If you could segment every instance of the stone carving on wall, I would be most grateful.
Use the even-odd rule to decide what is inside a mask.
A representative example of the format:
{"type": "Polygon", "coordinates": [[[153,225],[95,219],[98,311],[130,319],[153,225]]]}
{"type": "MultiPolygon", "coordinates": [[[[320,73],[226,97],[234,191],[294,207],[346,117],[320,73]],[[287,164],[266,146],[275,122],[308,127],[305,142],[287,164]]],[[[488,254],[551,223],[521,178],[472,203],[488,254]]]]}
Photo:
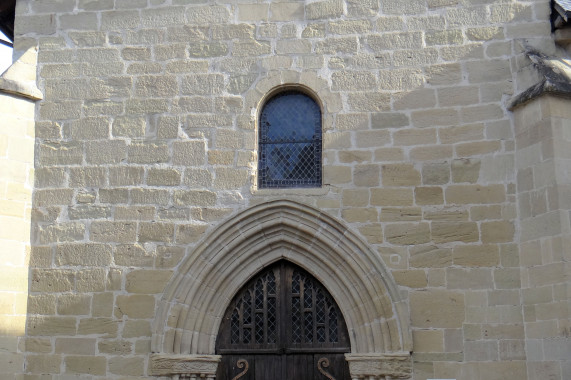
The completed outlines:
{"type": "Polygon", "coordinates": [[[410,379],[412,375],[412,369],[411,356],[407,353],[401,354],[346,354],[345,356],[349,364],[350,373],[353,380],[359,379],[376,380],[383,380],[387,378],[394,379],[410,379]]]}

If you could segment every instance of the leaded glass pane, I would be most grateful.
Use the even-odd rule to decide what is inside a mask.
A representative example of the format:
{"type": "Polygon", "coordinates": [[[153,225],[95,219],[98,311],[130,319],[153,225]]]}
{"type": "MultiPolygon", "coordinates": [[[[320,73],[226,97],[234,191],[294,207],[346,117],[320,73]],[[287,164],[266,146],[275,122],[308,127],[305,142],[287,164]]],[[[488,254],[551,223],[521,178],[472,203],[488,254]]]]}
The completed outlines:
{"type": "Polygon", "coordinates": [[[287,91],[279,94],[269,100],[263,108],[260,119],[259,154],[259,188],[315,187],[321,185],[321,143],[322,139],[321,124],[321,112],[317,103],[307,95],[292,91],[287,91]]]}

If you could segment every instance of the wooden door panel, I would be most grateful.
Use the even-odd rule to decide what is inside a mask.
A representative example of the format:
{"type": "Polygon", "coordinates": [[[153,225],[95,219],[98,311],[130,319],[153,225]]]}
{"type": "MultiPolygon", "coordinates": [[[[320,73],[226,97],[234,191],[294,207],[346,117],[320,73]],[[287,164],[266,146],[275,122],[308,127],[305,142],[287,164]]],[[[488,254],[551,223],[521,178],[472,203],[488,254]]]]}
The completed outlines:
{"type": "Polygon", "coordinates": [[[239,291],[227,309],[217,338],[216,351],[223,356],[217,374],[217,380],[350,380],[348,365],[343,354],[350,351],[348,333],[341,313],[332,296],[313,276],[302,269],[286,261],[281,261],[261,272],[239,291]]]}
{"type": "Polygon", "coordinates": [[[309,354],[298,354],[296,355],[284,355],[286,363],[285,368],[285,375],[284,379],[309,380],[313,380],[314,376],[313,355],[309,354]]]}
{"type": "Polygon", "coordinates": [[[348,364],[343,354],[315,354],[313,357],[313,364],[315,371],[315,380],[350,380],[348,364]]]}

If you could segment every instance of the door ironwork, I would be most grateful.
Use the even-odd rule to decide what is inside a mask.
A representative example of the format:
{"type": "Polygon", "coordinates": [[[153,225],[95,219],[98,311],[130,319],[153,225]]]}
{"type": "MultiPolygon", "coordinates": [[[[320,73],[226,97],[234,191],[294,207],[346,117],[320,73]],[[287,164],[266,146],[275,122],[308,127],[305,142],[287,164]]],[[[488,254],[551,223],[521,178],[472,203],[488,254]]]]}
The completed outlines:
{"type": "Polygon", "coordinates": [[[258,274],[239,291],[226,311],[217,339],[216,350],[222,357],[217,374],[217,380],[284,380],[288,379],[305,380],[350,380],[348,366],[343,354],[350,351],[347,329],[341,313],[331,294],[311,275],[299,267],[286,261],[281,261],[258,274]]]}

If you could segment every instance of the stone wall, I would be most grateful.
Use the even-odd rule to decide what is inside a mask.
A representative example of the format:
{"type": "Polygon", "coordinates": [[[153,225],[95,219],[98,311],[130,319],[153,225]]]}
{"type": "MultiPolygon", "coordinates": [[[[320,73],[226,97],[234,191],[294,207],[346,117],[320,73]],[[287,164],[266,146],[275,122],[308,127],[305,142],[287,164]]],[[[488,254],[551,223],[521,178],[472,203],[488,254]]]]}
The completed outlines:
{"type": "Polygon", "coordinates": [[[571,270],[569,266],[571,226],[569,216],[571,205],[570,189],[571,109],[568,99],[545,95],[515,110],[518,201],[521,221],[520,240],[520,259],[522,267],[522,297],[526,337],[526,349],[528,361],[528,374],[530,378],[568,378],[571,374],[569,363],[571,344],[569,337],[570,313],[569,274],[571,270]]]}
{"type": "MultiPolygon", "coordinates": [[[[384,262],[388,281],[396,283],[410,314],[414,379],[441,378],[472,379],[542,379],[527,364],[525,297],[532,286],[526,276],[536,270],[520,262],[517,197],[527,191],[516,186],[516,146],[512,116],[504,104],[513,93],[514,72],[526,62],[519,39],[552,52],[548,1],[366,0],[286,1],[90,0],[18,1],[16,50],[39,45],[38,84],[44,96],[37,109],[32,265],[28,305],[26,373],[33,379],[47,373],[54,379],[83,375],[89,378],[143,378],[147,375],[156,310],[170,279],[185,275],[181,264],[223,222],[254,205],[284,199],[300,202],[336,219],[358,236],[384,262]],[[283,85],[302,86],[323,105],[324,185],[319,189],[260,190],[256,188],[256,124],[261,105],[269,92],[283,85]]],[[[561,370],[553,379],[566,378],[561,370]]]]}
{"type": "Polygon", "coordinates": [[[0,300],[0,379],[13,379],[24,370],[25,335],[28,291],[28,275],[30,255],[30,233],[33,183],[34,178],[34,108],[38,93],[35,83],[35,63],[37,57],[34,49],[19,59],[0,78],[0,114],[2,118],[0,125],[0,300]]]}

